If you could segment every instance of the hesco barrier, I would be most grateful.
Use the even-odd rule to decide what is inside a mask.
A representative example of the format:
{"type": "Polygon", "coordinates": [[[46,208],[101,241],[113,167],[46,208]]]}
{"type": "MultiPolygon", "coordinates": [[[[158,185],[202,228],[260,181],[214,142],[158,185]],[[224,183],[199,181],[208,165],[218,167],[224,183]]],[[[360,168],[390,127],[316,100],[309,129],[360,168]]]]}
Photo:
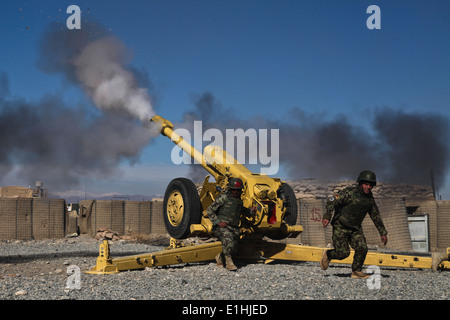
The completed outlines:
{"type": "MultiPolygon", "coordinates": [[[[77,217],[67,213],[65,200],[59,199],[0,198],[0,240],[21,239],[25,240],[36,239],[62,238],[66,235],[77,231],[94,236],[99,228],[106,228],[117,232],[122,235],[145,234],[166,234],[163,218],[163,201],[157,201],[85,200],[80,202],[80,209],[77,217]]],[[[413,215],[427,215],[429,222],[429,233],[430,251],[439,251],[450,246],[450,201],[437,201],[428,199],[412,198],[408,199],[388,198],[375,199],[386,227],[389,233],[387,249],[412,251],[412,244],[407,217],[413,215]]],[[[325,199],[299,199],[298,204],[299,211],[296,223],[303,226],[303,232],[296,238],[289,238],[281,242],[314,246],[326,246],[332,244],[331,234],[332,227],[322,228],[321,218],[324,212],[325,199]]],[[[368,245],[381,245],[379,235],[370,218],[366,216],[363,226],[368,245]]]]}
{"type": "Polygon", "coordinates": [[[67,218],[67,212],[65,200],[61,199],[44,199],[18,198],[12,199],[10,198],[0,199],[0,240],[11,240],[15,239],[22,240],[59,238],[63,238],[65,234],[67,218]]]}
{"type": "MultiPolygon", "coordinates": [[[[325,209],[325,199],[313,199],[309,200],[302,200],[298,201],[299,213],[297,223],[303,226],[304,230],[296,239],[291,239],[288,241],[292,243],[300,241],[303,244],[313,246],[323,246],[332,245],[332,227],[330,226],[323,228],[321,220],[325,209]]],[[[386,228],[389,234],[389,239],[387,247],[391,249],[412,251],[412,246],[411,239],[408,227],[406,208],[403,200],[391,199],[378,199],[377,203],[386,228]]],[[[366,239],[369,246],[381,245],[380,237],[368,214],[362,224],[366,239]]]]}
{"type": "Polygon", "coordinates": [[[163,218],[163,201],[133,201],[111,200],[82,200],[80,204],[78,224],[80,228],[80,232],[91,235],[95,235],[98,229],[105,228],[110,229],[122,235],[143,234],[166,234],[163,218]]]}
{"type": "MultiPolygon", "coordinates": [[[[427,199],[414,198],[410,199],[386,198],[378,198],[376,202],[388,233],[388,241],[387,248],[397,250],[413,251],[410,231],[408,225],[408,216],[421,215],[427,215],[429,218],[429,231],[430,251],[439,251],[450,246],[450,201],[438,201],[427,199]],[[407,212],[411,207],[415,210],[412,214],[407,212]]],[[[300,243],[312,246],[326,246],[332,244],[332,227],[323,228],[321,220],[324,212],[326,199],[299,199],[298,204],[299,212],[297,220],[297,224],[302,225],[304,230],[297,238],[285,240],[289,243],[300,243]]],[[[377,246],[381,246],[380,236],[369,216],[367,215],[362,224],[363,229],[368,245],[377,246]]]]}
{"type": "Polygon", "coordinates": [[[437,247],[440,248],[450,247],[450,201],[438,201],[438,210],[437,223],[438,227],[437,232],[437,247]]]}

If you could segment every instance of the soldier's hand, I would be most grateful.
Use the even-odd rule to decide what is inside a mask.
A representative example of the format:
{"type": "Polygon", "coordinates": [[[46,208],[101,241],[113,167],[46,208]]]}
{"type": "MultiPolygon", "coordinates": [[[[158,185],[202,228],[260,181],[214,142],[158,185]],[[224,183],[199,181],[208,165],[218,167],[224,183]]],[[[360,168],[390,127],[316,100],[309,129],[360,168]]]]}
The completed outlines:
{"type": "Polygon", "coordinates": [[[324,228],[329,224],[330,220],[326,219],[322,219],[322,223],[324,228]]]}
{"type": "Polygon", "coordinates": [[[220,228],[223,228],[227,226],[227,223],[222,221],[217,224],[220,228]]]}
{"type": "Polygon", "coordinates": [[[381,235],[381,240],[384,246],[385,245],[386,245],[388,240],[386,235],[382,236],[381,235]]]}

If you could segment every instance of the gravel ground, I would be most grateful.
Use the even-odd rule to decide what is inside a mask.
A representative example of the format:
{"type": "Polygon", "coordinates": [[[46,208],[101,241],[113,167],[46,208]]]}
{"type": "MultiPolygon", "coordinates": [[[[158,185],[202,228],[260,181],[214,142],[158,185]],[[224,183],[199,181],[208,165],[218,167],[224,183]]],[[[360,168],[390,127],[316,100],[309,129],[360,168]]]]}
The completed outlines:
{"type": "MultiPolygon", "coordinates": [[[[0,241],[0,300],[7,300],[228,300],[424,300],[449,300],[450,273],[427,270],[382,268],[379,289],[368,289],[367,280],[350,279],[350,266],[334,264],[326,271],[321,270],[317,263],[301,262],[265,264],[260,263],[250,264],[237,263],[239,271],[231,272],[218,268],[211,262],[123,272],[109,275],[93,275],[83,273],[94,265],[98,254],[99,241],[82,235],[76,238],[36,241],[0,241]],[[72,289],[66,288],[69,277],[67,272],[73,264],[81,269],[79,290],[72,284],[72,289]]],[[[111,245],[111,253],[113,257],[163,250],[167,239],[143,239],[139,241],[119,241],[111,245]]]]}

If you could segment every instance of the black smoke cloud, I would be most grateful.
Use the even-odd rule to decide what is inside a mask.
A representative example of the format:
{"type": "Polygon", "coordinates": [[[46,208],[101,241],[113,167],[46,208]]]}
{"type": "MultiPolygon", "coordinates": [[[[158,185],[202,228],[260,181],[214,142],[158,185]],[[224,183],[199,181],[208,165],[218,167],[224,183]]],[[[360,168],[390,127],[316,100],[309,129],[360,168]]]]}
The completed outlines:
{"type": "Polygon", "coordinates": [[[141,151],[149,142],[154,133],[143,125],[153,113],[151,103],[147,91],[141,88],[142,74],[128,66],[131,57],[122,43],[94,23],[86,23],[81,30],[69,30],[55,23],[49,26],[39,43],[37,65],[40,70],[60,77],[66,85],[81,88],[92,101],[93,105],[83,105],[79,103],[67,103],[62,94],[44,93],[40,101],[28,101],[23,98],[10,95],[7,74],[0,74],[0,179],[9,174],[13,174],[30,184],[37,180],[42,180],[46,187],[54,191],[62,191],[78,186],[86,177],[90,179],[109,177],[120,174],[117,168],[124,161],[131,163],[138,161],[141,151]]]}
{"type": "MultiPolygon", "coordinates": [[[[226,110],[210,91],[193,97],[194,109],[185,114],[185,121],[202,120],[203,129],[216,128],[221,130],[239,128],[246,130],[252,128],[279,129],[280,137],[279,155],[280,164],[286,169],[289,179],[315,178],[329,181],[343,179],[355,180],[360,171],[368,169],[375,171],[380,181],[395,183],[420,184],[431,184],[430,174],[433,170],[436,186],[442,186],[449,167],[449,157],[450,145],[449,141],[450,125],[449,119],[438,114],[426,113],[415,113],[384,107],[376,108],[367,111],[363,119],[356,123],[345,115],[338,115],[332,118],[319,113],[308,113],[299,108],[293,108],[278,116],[279,120],[259,115],[246,119],[239,118],[237,110],[226,110]]],[[[198,180],[205,175],[198,166],[194,166],[190,176],[198,180]]]]}

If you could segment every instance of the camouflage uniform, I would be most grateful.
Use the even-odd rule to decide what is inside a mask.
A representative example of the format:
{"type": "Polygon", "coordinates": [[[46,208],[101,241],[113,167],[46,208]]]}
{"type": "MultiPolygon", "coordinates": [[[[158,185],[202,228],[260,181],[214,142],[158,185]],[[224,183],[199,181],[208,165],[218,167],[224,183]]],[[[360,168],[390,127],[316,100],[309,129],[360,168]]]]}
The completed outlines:
{"type": "Polygon", "coordinates": [[[381,236],[387,235],[387,232],[382,221],[379,211],[372,194],[365,194],[358,185],[357,187],[349,187],[336,194],[327,201],[325,213],[322,218],[330,221],[334,210],[335,212],[331,223],[333,227],[333,234],[332,236],[334,249],[327,251],[328,260],[335,259],[339,260],[344,259],[350,255],[349,244],[355,251],[352,267],[352,271],[361,271],[368,251],[366,242],[361,225],[363,220],[368,213],[378,231],[381,236]]]}
{"type": "Polygon", "coordinates": [[[211,206],[207,210],[207,214],[213,225],[213,235],[217,237],[222,243],[223,254],[226,256],[234,254],[236,252],[239,239],[239,226],[241,214],[247,215],[249,213],[249,209],[245,208],[241,199],[239,198],[234,198],[228,191],[219,196],[211,206]],[[216,226],[220,222],[226,222],[227,226],[223,228],[216,226]]]}

